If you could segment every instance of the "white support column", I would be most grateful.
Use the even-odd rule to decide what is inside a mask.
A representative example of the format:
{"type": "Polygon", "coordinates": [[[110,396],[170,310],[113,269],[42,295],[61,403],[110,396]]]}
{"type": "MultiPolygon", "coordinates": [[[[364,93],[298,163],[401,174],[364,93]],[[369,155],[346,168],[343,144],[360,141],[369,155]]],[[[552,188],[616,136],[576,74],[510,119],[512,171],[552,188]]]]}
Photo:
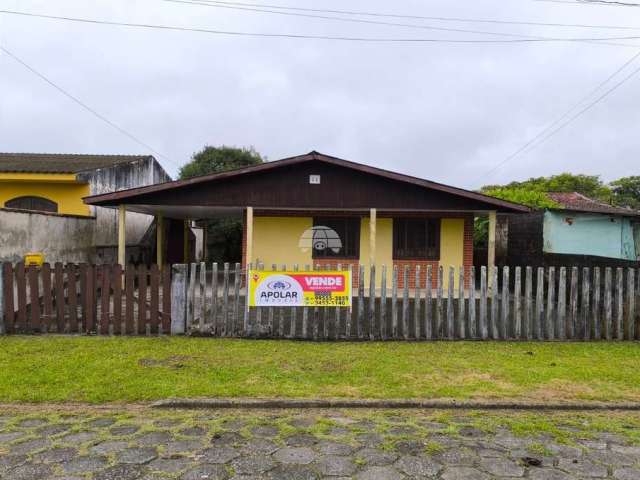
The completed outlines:
{"type": "Polygon", "coordinates": [[[245,260],[247,268],[252,261],[253,252],[253,224],[254,214],[253,207],[246,207],[246,222],[245,226],[246,232],[246,245],[245,260]]]}
{"type": "Polygon", "coordinates": [[[163,268],[164,260],[164,217],[161,213],[156,216],[156,243],[157,255],[156,262],[160,270],[163,268]]]}
{"type": "Polygon", "coordinates": [[[124,267],[126,264],[126,205],[119,205],[118,210],[118,263],[124,267]]]}
{"type": "Polygon", "coordinates": [[[497,211],[490,211],[488,215],[489,216],[488,233],[488,250],[487,269],[490,274],[488,284],[490,288],[493,288],[492,282],[494,277],[493,274],[493,269],[495,268],[496,250],[496,239],[497,217],[497,211]]]}
{"type": "Polygon", "coordinates": [[[370,244],[370,266],[375,265],[376,261],[376,257],[377,223],[377,210],[373,207],[370,211],[370,230],[369,234],[370,244]]]}

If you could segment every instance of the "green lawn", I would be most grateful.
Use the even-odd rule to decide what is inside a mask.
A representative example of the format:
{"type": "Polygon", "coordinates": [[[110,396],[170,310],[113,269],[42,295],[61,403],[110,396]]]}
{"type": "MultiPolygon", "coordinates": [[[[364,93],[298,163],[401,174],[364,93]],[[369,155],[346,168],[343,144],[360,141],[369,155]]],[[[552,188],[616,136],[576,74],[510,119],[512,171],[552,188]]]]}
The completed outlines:
{"type": "Polygon", "coordinates": [[[0,402],[128,402],[180,397],[396,398],[501,400],[510,399],[544,401],[586,400],[603,401],[640,401],[640,344],[629,343],[567,344],[535,343],[303,343],[280,341],[253,341],[183,338],[2,337],[0,341],[0,402]]]}

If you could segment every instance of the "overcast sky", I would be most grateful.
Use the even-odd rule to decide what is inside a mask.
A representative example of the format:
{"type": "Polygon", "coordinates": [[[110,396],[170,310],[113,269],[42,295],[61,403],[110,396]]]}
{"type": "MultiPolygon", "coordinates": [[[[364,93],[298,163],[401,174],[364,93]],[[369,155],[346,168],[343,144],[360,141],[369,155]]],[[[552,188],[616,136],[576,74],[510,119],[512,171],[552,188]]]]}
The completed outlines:
{"type": "MultiPolygon", "coordinates": [[[[640,51],[640,40],[615,41],[628,47],[582,42],[496,43],[365,43],[311,39],[257,38],[83,24],[0,14],[0,43],[39,72],[171,160],[157,156],[172,176],[203,145],[253,146],[271,161],[315,150],[343,158],[467,188],[566,171],[602,175],[604,181],[640,173],[640,75],[634,77],[573,123],[527,154],[513,158],[493,173],[487,173],[576,103],[640,51]]],[[[640,8],[584,5],[526,0],[235,0],[241,2],[325,9],[344,9],[397,14],[553,23],[630,26],[639,30],[621,30],[467,23],[321,13],[317,15],[552,38],[640,37],[640,8]]],[[[159,0],[0,0],[0,9],[112,21],[183,26],[232,31],[354,37],[489,40],[509,40],[513,37],[355,23],[175,3],[159,0]]],[[[152,153],[81,108],[0,51],[0,151],[86,153],[152,153]]],[[[640,65],[640,57],[600,91],[601,95],[640,65]]]]}

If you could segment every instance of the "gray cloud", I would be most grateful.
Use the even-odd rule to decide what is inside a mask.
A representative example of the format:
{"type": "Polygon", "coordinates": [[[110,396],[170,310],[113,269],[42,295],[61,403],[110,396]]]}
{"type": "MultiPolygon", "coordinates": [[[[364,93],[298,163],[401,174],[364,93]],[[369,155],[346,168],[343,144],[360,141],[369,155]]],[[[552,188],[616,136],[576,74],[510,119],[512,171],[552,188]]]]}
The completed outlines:
{"type": "MultiPolygon", "coordinates": [[[[542,146],[515,159],[491,175],[485,173],[508,156],[631,57],[638,49],[584,43],[456,45],[363,44],[314,40],[259,39],[133,29],[110,26],[86,25],[0,15],[0,42],[31,65],[118,124],[175,161],[164,164],[172,173],[204,144],[252,145],[272,160],[313,150],[464,187],[569,171],[603,175],[606,180],[638,173],[639,78],[630,81],[599,105],[542,146]]],[[[90,115],[4,55],[0,55],[0,150],[93,153],[147,153],[144,149],[90,115]]],[[[119,21],[182,25],[232,30],[327,35],[484,39],[493,37],[325,21],[168,3],[157,0],[80,1],[76,0],[0,0],[0,8],[119,21]]],[[[566,5],[525,0],[432,1],[406,0],[395,2],[353,0],[348,9],[417,14],[570,23],[640,25],[628,8],[566,5]]],[[[639,32],[497,25],[476,25],[414,20],[410,23],[548,36],[615,36],[639,32]]],[[[343,1],[304,2],[294,5],[318,8],[346,8],[343,1]]]]}

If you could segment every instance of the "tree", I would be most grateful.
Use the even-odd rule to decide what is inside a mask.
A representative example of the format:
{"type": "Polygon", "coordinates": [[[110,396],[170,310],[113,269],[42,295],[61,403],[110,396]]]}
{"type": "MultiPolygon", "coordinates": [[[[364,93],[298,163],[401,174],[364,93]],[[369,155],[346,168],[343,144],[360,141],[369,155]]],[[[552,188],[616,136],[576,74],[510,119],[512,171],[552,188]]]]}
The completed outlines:
{"type": "MultiPolygon", "coordinates": [[[[206,145],[201,151],[193,154],[192,160],[181,168],[179,173],[180,179],[185,179],[259,164],[265,162],[266,158],[261,156],[254,148],[240,148],[224,146],[216,147],[206,145]]],[[[207,242],[208,260],[218,262],[242,262],[242,221],[234,218],[228,219],[212,219],[207,221],[207,242]]]]}
{"type": "Polygon", "coordinates": [[[180,179],[185,179],[198,176],[206,175],[263,163],[266,159],[261,156],[253,147],[247,148],[240,148],[224,146],[220,147],[205,146],[203,150],[193,154],[192,161],[183,166],[180,170],[179,175],[180,179]]]}
{"type": "Polygon", "coordinates": [[[628,177],[624,177],[610,183],[613,193],[613,201],[616,205],[636,209],[640,209],[640,176],[632,176],[628,177]]]}

